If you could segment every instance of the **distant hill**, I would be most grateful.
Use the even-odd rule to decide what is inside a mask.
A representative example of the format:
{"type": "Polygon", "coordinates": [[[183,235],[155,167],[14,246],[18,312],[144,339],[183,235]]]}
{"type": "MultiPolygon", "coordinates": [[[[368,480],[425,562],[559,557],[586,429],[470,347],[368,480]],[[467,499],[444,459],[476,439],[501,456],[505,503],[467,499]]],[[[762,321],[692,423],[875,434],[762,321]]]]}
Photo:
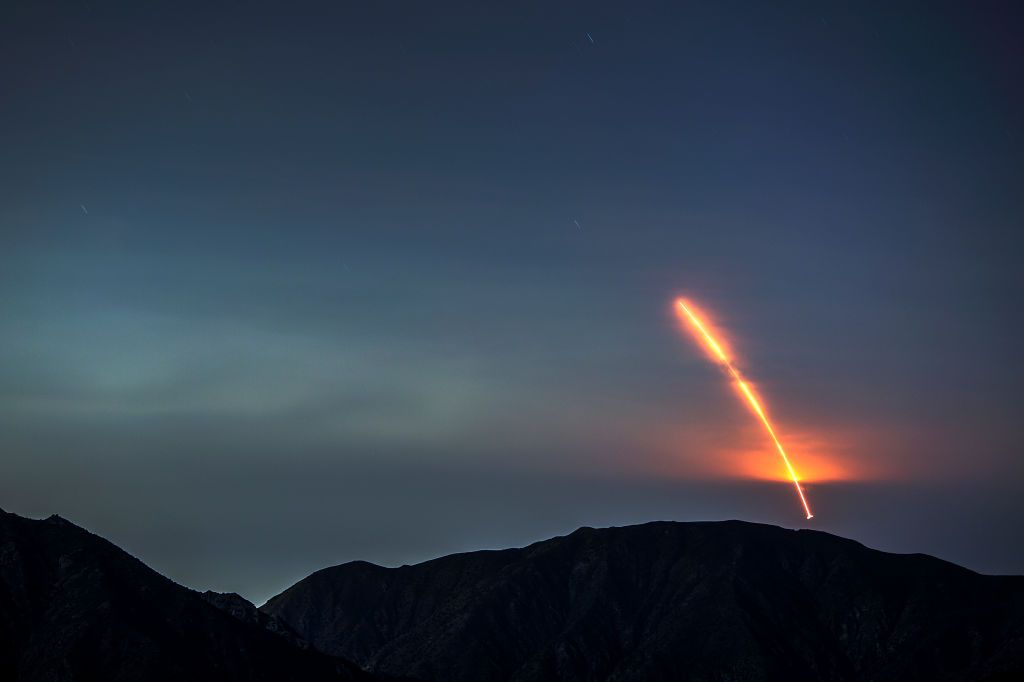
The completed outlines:
{"type": "Polygon", "coordinates": [[[31,520],[0,511],[0,680],[43,681],[192,681],[219,680],[332,682],[376,679],[351,663],[301,648],[301,641],[292,633],[275,634],[276,621],[266,615],[249,621],[237,596],[208,594],[206,598],[163,577],[108,542],[56,516],[43,520],[31,520]],[[206,599],[231,607],[236,616],[209,603],[206,599]]]}
{"type": "Polygon", "coordinates": [[[714,523],[657,523],[599,530],[587,528],[521,549],[472,552],[392,569],[358,561],[318,571],[269,601],[261,610],[280,619],[318,650],[348,658],[378,673],[441,682],[575,680],[1024,680],[1024,577],[985,576],[925,555],[890,555],[826,533],[731,521],[714,523]]]}

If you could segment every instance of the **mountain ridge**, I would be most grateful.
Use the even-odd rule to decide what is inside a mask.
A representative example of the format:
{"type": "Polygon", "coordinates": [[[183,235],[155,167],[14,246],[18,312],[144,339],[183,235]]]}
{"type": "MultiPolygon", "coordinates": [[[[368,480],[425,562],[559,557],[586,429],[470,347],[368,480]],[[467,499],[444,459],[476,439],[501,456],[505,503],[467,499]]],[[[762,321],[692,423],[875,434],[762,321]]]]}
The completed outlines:
{"type": "MultiPolygon", "coordinates": [[[[789,528],[766,523],[747,521],[740,519],[723,519],[721,520],[679,521],[653,520],[634,524],[604,526],[581,526],[567,533],[536,541],[517,547],[497,549],[466,550],[419,561],[414,563],[390,566],[363,559],[355,559],[324,567],[310,573],[307,578],[322,572],[341,567],[363,565],[374,568],[392,570],[420,566],[444,559],[460,556],[508,552],[527,549],[537,545],[569,537],[579,532],[632,528],[661,524],[736,524],[747,526],[769,528],[796,533],[806,533],[817,534],[840,540],[880,554],[903,557],[924,557],[976,575],[992,577],[1024,577],[1024,574],[985,573],[924,552],[894,552],[872,548],[857,540],[825,531],[809,528],[789,528]]],[[[258,608],[262,609],[266,604],[288,590],[291,586],[281,592],[268,598],[258,608]]]]}
{"type": "Polygon", "coordinates": [[[318,570],[258,607],[235,593],[196,592],[161,575],[105,539],[56,514],[37,521],[0,511],[0,679],[107,680],[418,680],[436,682],[480,680],[794,680],[1006,680],[1024,677],[1024,576],[989,576],[925,554],[894,554],[871,549],[857,541],[811,529],[789,529],[737,520],[689,522],[658,521],[607,528],[586,527],[522,547],[459,553],[393,568],[357,560],[318,570]]]}
{"type": "Polygon", "coordinates": [[[206,601],[203,596],[150,569],[143,562],[103,538],[55,514],[40,521],[0,511],[0,679],[43,680],[222,680],[227,679],[335,682],[376,679],[348,661],[300,648],[259,624],[248,623],[206,601]]]}
{"type": "Polygon", "coordinates": [[[998,679],[1006,670],[1015,675],[1024,671],[1024,576],[986,576],[929,555],[881,553],[853,540],[810,529],[793,530],[734,520],[713,522],[654,522],[601,529],[587,528],[519,548],[460,553],[394,569],[356,561],[317,571],[266,602],[261,609],[280,618],[318,649],[349,658],[376,672],[420,679],[454,680],[819,679],[913,679],[924,672],[932,679],[998,679]]]}

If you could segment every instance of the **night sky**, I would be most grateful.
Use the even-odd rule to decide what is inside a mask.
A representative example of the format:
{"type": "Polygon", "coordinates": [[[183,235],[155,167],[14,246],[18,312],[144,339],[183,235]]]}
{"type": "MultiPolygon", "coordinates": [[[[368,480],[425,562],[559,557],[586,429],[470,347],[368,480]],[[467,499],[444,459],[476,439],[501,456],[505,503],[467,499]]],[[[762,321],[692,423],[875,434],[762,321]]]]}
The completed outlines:
{"type": "Polygon", "coordinates": [[[983,572],[1024,573],[1023,306],[1024,295],[1024,21],[1012,3],[751,3],[94,2],[4,2],[0,24],[0,508],[27,515],[60,514],[106,537],[190,588],[237,591],[259,602],[315,569],[356,558],[394,565],[463,550],[520,545],[588,525],[731,518],[826,530],[890,551],[931,553],[983,572]],[[677,324],[671,301],[691,297],[726,331],[744,373],[757,385],[805,483],[817,517],[806,523],[777,456],[724,377],[677,324]]]}

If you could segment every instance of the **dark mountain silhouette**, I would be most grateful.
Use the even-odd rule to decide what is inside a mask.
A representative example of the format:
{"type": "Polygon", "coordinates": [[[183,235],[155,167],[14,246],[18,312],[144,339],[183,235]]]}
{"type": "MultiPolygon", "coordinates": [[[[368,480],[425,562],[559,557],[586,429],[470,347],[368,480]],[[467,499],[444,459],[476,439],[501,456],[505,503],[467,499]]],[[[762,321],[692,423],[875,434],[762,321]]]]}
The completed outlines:
{"type": "Polygon", "coordinates": [[[285,639],[295,647],[304,650],[311,648],[309,644],[282,621],[276,617],[259,610],[254,604],[236,593],[222,593],[207,591],[201,595],[204,600],[221,610],[246,623],[271,632],[285,639]]]}
{"type": "Polygon", "coordinates": [[[714,523],[658,523],[596,530],[587,528],[521,549],[465,553],[392,569],[358,561],[316,572],[262,606],[320,650],[352,659],[376,672],[440,682],[519,680],[972,680],[1024,679],[1024,577],[985,576],[925,555],[889,555],[825,533],[730,521],[714,523]]]}
{"type": "Polygon", "coordinates": [[[929,556],[885,554],[828,534],[744,523],[661,523],[597,530],[587,528],[521,549],[466,553],[393,570],[358,561],[318,571],[258,609],[237,594],[196,593],[163,577],[108,542],[56,516],[37,522],[0,511],[0,680],[362,680],[408,678],[439,682],[475,680],[1024,680],[1024,577],[983,576],[929,556]],[[373,677],[345,659],[373,669],[373,677]]]}
{"type": "Polygon", "coordinates": [[[264,614],[249,621],[237,601],[223,595],[220,601],[233,603],[235,616],[218,608],[198,594],[163,577],[112,544],[59,517],[33,521],[0,510],[0,680],[86,681],[276,680],[331,681],[376,679],[351,663],[295,646],[298,637],[272,633],[276,621],[264,614]]]}

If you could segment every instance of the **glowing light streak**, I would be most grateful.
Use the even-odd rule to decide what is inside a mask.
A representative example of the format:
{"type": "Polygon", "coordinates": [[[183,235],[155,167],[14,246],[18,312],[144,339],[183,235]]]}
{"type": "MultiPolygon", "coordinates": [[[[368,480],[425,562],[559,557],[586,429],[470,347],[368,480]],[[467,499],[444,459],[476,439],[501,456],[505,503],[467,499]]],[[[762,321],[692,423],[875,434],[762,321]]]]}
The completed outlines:
{"type": "Polygon", "coordinates": [[[782,459],[795,487],[808,520],[813,516],[801,485],[800,480],[756,395],[715,338],[686,301],[680,298],[676,300],[677,310],[697,333],[698,337],[710,351],[715,360],[726,369],[769,435],[782,459]]]}

